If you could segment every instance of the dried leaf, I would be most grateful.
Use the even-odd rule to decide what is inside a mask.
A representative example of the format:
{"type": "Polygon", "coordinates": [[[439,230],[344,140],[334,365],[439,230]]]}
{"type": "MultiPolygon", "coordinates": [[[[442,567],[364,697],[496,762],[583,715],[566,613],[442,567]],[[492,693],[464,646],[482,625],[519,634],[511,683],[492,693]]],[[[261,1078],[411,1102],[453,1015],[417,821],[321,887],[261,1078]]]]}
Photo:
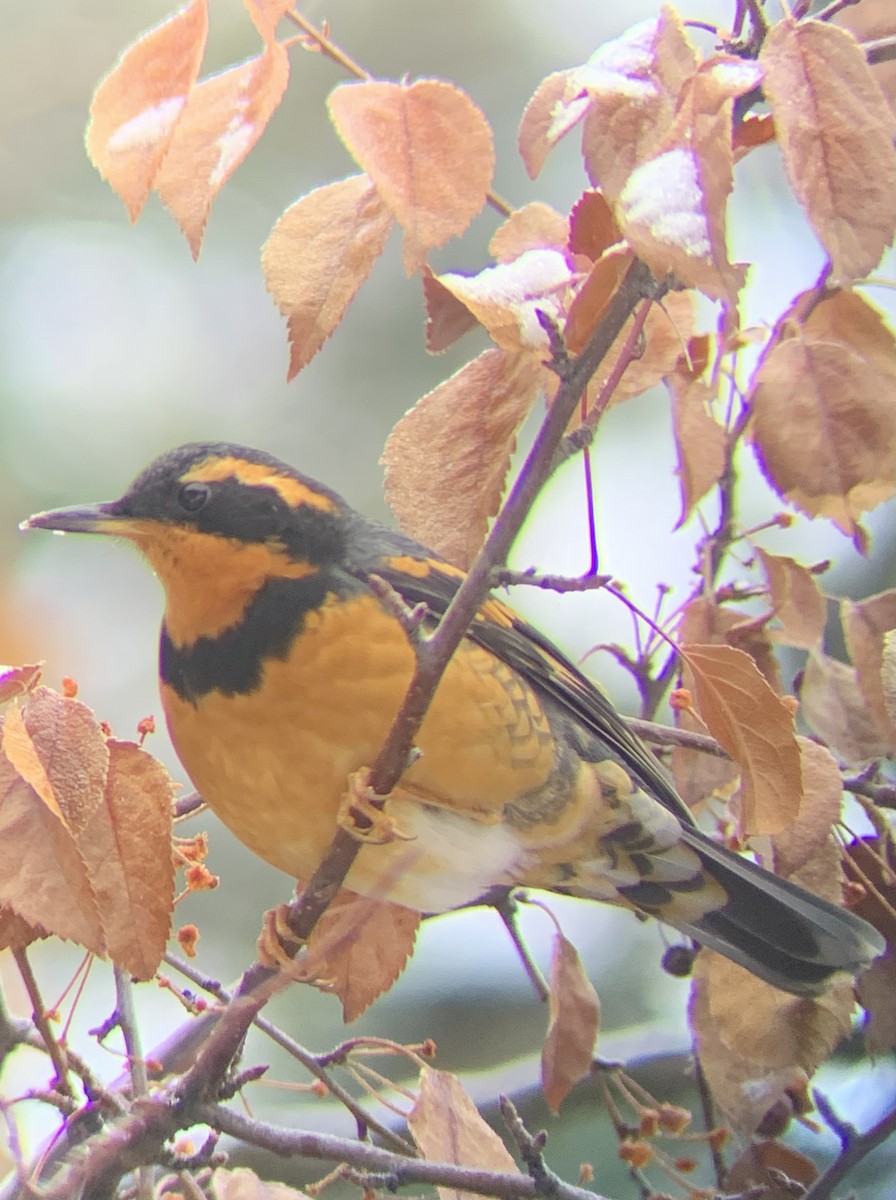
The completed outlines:
{"type": "Polygon", "coordinates": [[[896,630],[888,630],[883,634],[882,645],[881,672],[880,674],[885,706],[889,721],[892,725],[896,726],[896,630]]]}
{"type": "Polygon", "coordinates": [[[261,252],[266,285],[287,322],[291,349],[289,379],[293,378],[312,358],[338,326],[352,300],[382,253],[393,221],[367,176],[358,175],[311,191],[286,210],[275,225],[261,252]]]}
{"type": "Polygon", "coordinates": [[[866,275],[878,262],[896,232],[896,152],[893,145],[896,121],[854,35],[823,21],[786,19],[772,25],[759,57],[765,72],[764,90],[772,106],[780,144],[790,182],[815,231],[832,260],[834,283],[846,284],[866,275]]]}
{"type": "Polygon", "coordinates": [[[595,262],[578,290],[569,308],[564,334],[568,349],[573,354],[579,354],[592,337],[605,313],[613,296],[626,274],[633,259],[633,253],[621,243],[595,262]]]}
{"type": "Polygon", "coordinates": [[[526,106],[518,132],[518,144],[520,155],[530,177],[534,179],[540,173],[549,152],[558,141],[581,121],[588,109],[589,101],[588,96],[568,95],[568,85],[572,72],[568,69],[548,75],[540,84],[526,106]]]}
{"type": "Polygon", "coordinates": [[[0,907],[0,948],[23,949],[35,941],[45,936],[44,932],[31,925],[20,917],[11,909],[7,907],[0,907]]]}
{"type": "Polygon", "coordinates": [[[750,113],[736,125],[734,132],[733,150],[735,164],[748,154],[751,150],[775,140],[776,132],[773,115],[769,114],[760,114],[750,113]]]}
{"type": "Polygon", "coordinates": [[[490,519],[498,510],[518,429],[537,398],[540,375],[539,362],[528,356],[489,349],[423,398],[399,421],[388,438],[382,460],[386,469],[386,498],[404,530],[454,563],[466,568],[481,547],[490,519]]]}
{"type": "Polygon", "coordinates": [[[840,820],[843,796],[843,786],[838,763],[828,749],[805,737],[798,737],[801,760],[802,782],[802,797],[796,819],[787,829],[772,838],[775,872],[789,878],[805,867],[829,840],[833,826],[840,820]]]}
{"type": "Polygon", "coordinates": [[[0,704],[6,704],[9,700],[28,694],[39,682],[44,663],[40,663],[18,667],[8,666],[0,667],[0,704]]]}
{"type": "Polygon", "coordinates": [[[528,250],[545,248],[563,250],[566,245],[568,233],[568,222],[557,210],[542,202],[532,202],[514,211],[494,233],[489,243],[489,252],[499,262],[510,262],[528,250]]]}
{"type": "Polygon", "coordinates": [[[494,151],[490,125],[473,101],[455,86],[439,80],[422,80],[411,84],[371,81],[341,84],[329,95],[329,114],[347,148],[374,183],[387,206],[405,233],[404,262],[408,275],[421,268],[429,251],[462,234],[485,204],[493,175],[494,151]]]}
{"type": "Polygon", "coordinates": [[[750,398],[753,414],[750,431],[759,463],[770,484],[779,494],[811,516],[827,516],[847,535],[857,537],[859,516],[896,492],[896,342],[879,313],[857,294],[840,292],[817,305],[802,325],[794,319],[804,298],[799,296],[780,323],[781,337],[774,342],[754,375],[750,398]]]}
{"type": "Polygon", "coordinates": [[[733,99],[755,86],[760,77],[754,65],[732,56],[719,55],[705,63],[686,84],[676,117],[657,155],[638,163],[620,193],[617,214],[626,237],[658,278],[672,271],[681,281],[733,306],[744,279],[743,270],[728,263],[725,229],[725,206],[732,187],[733,155],[731,139],[733,99]]]}
{"type": "Polygon", "coordinates": [[[138,980],[150,979],[157,970],[169,935],[174,896],[174,873],[171,846],[174,785],[164,765],[132,742],[108,739],[109,763],[102,805],[95,812],[77,841],[85,860],[101,916],[108,955],[138,980]]]}
{"type": "Polygon", "coordinates": [[[884,691],[883,668],[883,640],[886,633],[896,629],[896,590],[890,590],[858,602],[843,600],[840,606],[841,621],[850,658],[856,670],[857,681],[872,721],[876,723],[881,737],[890,745],[896,745],[896,724],[890,716],[884,691]]]}
{"type": "Polygon", "coordinates": [[[210,1183],[213,1200],[308,1200],[307,1194],[281,1183],[264,1181],[248,1168],[240,1167],[229,1169],[218,1167],[213,1172],[210,1183]]]}
{"type": "Polygon", "coordinates": [[[571,294],[572,276],[565,254],[555,250],[544,249],[527,251],[511,262],[486,268],[471,276],[448,272],[436,278],[462,303],[486,329],[493,341],[504,350],[533,350],[543,354],[547,347],[547,336],[536,315],[539,310],[546,313],[560,325],[565,321],[567,300],[571,294]]]}
{"type": "Polygon", "coordinates": [[[289,60],[287,50],[280,43],[270,42],[261,55],[209,77],[193,87],[153,183],[163,202],[172,213],[188,241],[194,258],[198,255],[210,208],[217,194],[258,141],[283,98],[289,78],[289,60]]]}
{"type": "Polygon", "coordinates": [[[716,952],[701,950],[696,962],[690,1015],[702,1063],[714,1093],[741,1130],[755,1129],[764,1114],[782,1094],[799,1083],[803,1073],[810,1075],[828,1058],[841,1039],[849,1033],[854,1000],[851,979],[837,982],[818,998],[795,997],[768,984],[716,952]]]}
{"type": "Polygon", "coordinates": [[[185,107],[202,60],[208,28],[207,0],[196,0],[148,32],[127,49],[94,93],[86,139],[87,152],[102,177],[107,180],[128,208],[132,221],[138,218],[185,107]]]}
{"type": "Polygon", "coordinates": [[[615,217],[604,195],[598,189],[584,192],[571,211],[569,219],[568,248],[570,253],[584,256],[594,261],[598,260],[609,248],[622,240],[622,235],[615,217]]]}
{"type": "Polygon", "coordinates": [[[0,903],[42,934],[51,934],[75,942],[97,954],[103,954],[103,940],[100,919],[87,871],[72,834],[61,817],[56,814],[20,774],[5,753],[0,753],[0,903]]]}
{"type": "Polygon", "coordinates": [[[600,1020],[599,998],[585,972],[575,947],[559,932],[554,935],[550,979],[550,1023],[542,1050],[541,1061],[542,1086],[548,1106],[552,1112],[557,1113],[563,1101],[575,1085],[590,1072],[600,1020]]]}
{"type": "Polygon", "coordinates": [[[426,334],[426,348],[432,354],[441,353],[467,332],[479,326],[479,322],[466,306],[447,288],[440,281],[427,264],[421,270],[425,305],[427,313],[426,334]]]}
{"type": "Polygon", "coordinates": [[[726,431],[713,416],[711,406],[713,391],[699,378],[686,371],[675,371],[665,378],[673,399],[673,426],[678,462],[676,470],[681,494],[681,514],[674,528],[680,528],[689,518],[698,502],[719,482],[727,463],[728,436],[726,431]]]}
{"type": "Polygon", "coordinates": [[[317,925],[307,944],[307,957],[302,960],[302,968],[326,990],[335,993],[342,1002],[344,1021],[350,1022],[356,1019],[381,995],[390,989],[404,968],[412,951],[420,919],[420,913],[400,905],[359,896],[343,891],[329,907],[317,925]]]}
{"type": "Polygon", "coordinates": [[[776,1140],[752,1142],[740,1155],[725,1175],[724,1188],[726,1193],[749,1193],[761,1187],[763,1200],[791,1200],[794,1195],[794,1183],[807,1189],[818,1176],[818,1169],[810,1159],[793,1148],[776,1140]]]}
{"type": "Polygon", "coordinates": [[[827,615],[825,599],[818,586],[817,577],[805,567],[791,558],[772,554],[757,547],[756,553],[765,574],[774,616],[781,626],[781,630],[770,633],[776,640],[794,646],[810,650],[819,646],[823,636],[827,615]]]}
{"type": "MultiPolygon", "coordinates": [[[[742,1051],[750,1048],[730,1045],[711,1008],[711,991],[714,980],[711,968],[720,957],[702,949],[697,958],[688,1013],[689,1021],[701,1067],[715,1101],[730,1123],[747,1137],[755,1132],[768,1112],[790,1093],[803,1091],[808,1083],[805,1070],[795,1065],[772,1067],[757,1063],[742,1051]]],[[[743,971],[744,977],[753,978],[743,971]]]]}
{"type": "Polygon", "coordinates": [[[584,66],[572,72],[565,88],[569,97],[585,92],[590,100],[583,135],[583,150],[588,177],[612,201],[619,196],[633,171],[654,155],[674,122],[679,95],[685,83],[697,69],[697,56],[685,33],[681,18],[670,5],[664,5],[658,17],[635,24],[618,38],[601,46],[584,66]]]}
{"type": "MultiPolygon", "coordinates": [[[[408,1127],[423,1157],[427,1161],[501,1172],[519,1173],[517,1165],[499,1137],[484,1120],[457,1078],[453,1074],[424,1067],[421,1071],[419,1094],[408,1118],[408,1127]]],[[[447,1187],[438,1187],[440,1200],[478,1200],[473,1193],[447,1187]]]]}
{"type": "Polygon", "coordinates": [[[746,835],[779,833],[791,824],[798,810],[801,784],[800,758],[793,727],[793,717],[789,709],[770,687],[748,654],[728,646],[688,646],[682,646],[682,653],[693,673],[694,691],[698,709],[710,732],[740,767],[742,775],[741,816],[746,835]]]}
{"type": "Polygon", "coordinates": [[[7,715],[4,739],[5,753],[19,774],[58,818],[64,822],[74,837],[78,838],[102,800],[109,759],[105,738],[89,708],[78,700],[61,696],[45,686],[33,690],[23,708],[12,709],[7,715]]]}
{"type": "Polygon", "coordinates": [[[866,701],[860,690],[855,668],[816,651],[810,654],[804,669],[800,691],[801,713],[810,728],[847,764],[853,766],[888,755],[893,750],[893,742],[883,738],[877,724],[868,710],[866,701]]]}

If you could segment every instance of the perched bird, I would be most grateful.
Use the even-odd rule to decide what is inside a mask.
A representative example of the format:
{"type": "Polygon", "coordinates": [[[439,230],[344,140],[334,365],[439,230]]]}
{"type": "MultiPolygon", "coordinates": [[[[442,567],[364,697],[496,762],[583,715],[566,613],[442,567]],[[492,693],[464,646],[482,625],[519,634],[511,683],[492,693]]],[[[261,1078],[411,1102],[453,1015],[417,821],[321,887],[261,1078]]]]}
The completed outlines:
{"type": "MultiPolygon", "coordinates": [[[[331,844],[349,777],[374,761],[404,696],[414,667],[414,652],[399,614],[371,577],[383,579],[411,606],[425,605],[434,620],[444,611],[464,575],[413,540],[355,512],[337,494],[266,453],[229,444],[188,444],[155,460],[119,500],[41,513],[23,524],[29,528],[119,535],[135,543],[157,574],[167,594],[159,658],[162,701],[174,746],[195,787],[239,839],[260,856],[297,879],[308,880],[331,844]]],[[[779,987],[799,995],[817,995],[837,972],[856,973],[884,949],[878,933],[861,919],[732,853],[701,832],[652,753],[629,730],[599,690],[541,634],[494,597],[484,604],[450,663],[416,739],[420,753],[387,800],[388,817],[403,836],[362,847],[345,882],[348,889],[432,913],[471,903],[497,885],[521,885],[615,903],[658,918],[779,987]]]]}

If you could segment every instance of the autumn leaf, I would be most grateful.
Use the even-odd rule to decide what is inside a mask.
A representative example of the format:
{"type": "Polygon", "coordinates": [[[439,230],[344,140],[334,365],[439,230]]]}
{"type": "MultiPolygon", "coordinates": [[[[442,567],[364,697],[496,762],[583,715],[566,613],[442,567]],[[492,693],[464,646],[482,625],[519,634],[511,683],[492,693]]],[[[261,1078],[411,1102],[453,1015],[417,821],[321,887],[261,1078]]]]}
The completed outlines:
{"type": "Polygon", "coordinates": [[[481,547],[491,517],[498,511],[518,429],[538,397],[540,366],[534,358],[494,349],[485,352],[419,401],[396,425],[387,441],[383,456],[386,496],[403,529],[457,565],[467,567],[481,547]]]}
{"type": "Polygon", "coordinates": [[[572,209],[569,219],[568,248],[572,254],[585,256],[595,263],[608,250],[622,240],[622,235],[612,210],[602,192],[598,190],[591,190],[583,193],[572,209]]]}
{"type": "Polygon", "coordinates": [[[429,251],[462,234],[485,204],[495,164],[491,128],[480,110],[466,94],[447,82],[423,79],[410,84],[370,81],[341,84],[331,93],[328,103],[331,119],[350,153],[369,176],[405,234],[404,261],[408,276],[421,268],[429,251]]]}
{"type": "Polygon", "coordinates": [[[0,667],[0,704],[6,704],[9,700],[28,694],[39,682],[44,663],[40,662],[36,664],[25,665],[17,667],[11,666],[0,667]]]}
{"type": "MultiPolygon", "coordinates": [[[[648,313],[642,336],[643,352],[629,363],[613,394],[612,403],[618,403],[638,395],[662,382],[668,374],[674,370],[682,351],[693,333],[695,318],[693,297],[685,291],[668,295],[662,305],[653,305],[648,313]]],[[[601,388],[615,370],[630,330],[627,322],[604,358],[593,381],[593,388],[601,388]]]]}
{"type": "Polygon", "coordinates": [[[674,122],[680,92],[697,67],[697,55],[688,40],[680,17],[670,5],[664,5],[659,15],[631,27],[619,37],[602,45],[583,66],[571,73],[565,89],[570,96],[584,93],[590,99],[583,134],[583,152],[589,179],[612,201],[618,198],[633,172],[653,156],[674,122]]]}
{"type": "Polygon", "coordinates": [[[896,233],[896,121],[854,35],[827,22],[787,18],[772,25],[759,56],[765,75],[764,90],[773,110],[779,142],[791,186],[832,261],[834,284],[847,284],[867,274],[877,264],[896,233]]]}
{"type": "Polygon", "coordinates": [[[544,354],[547,350],[547,335],[538,318],[538,311],[546,314],[560,326],[565,320],[567,303],[571,297],[572,275],[565,253],[550,249],[537,249],[525,252],[512,261],[485,268],[471,276],[450,272],[438,276],[438,281],[456,297],[485,328],[494,342],[505,351],[528,350],[544,354]]]}
{"type": "Polygon", "coordinates": [[[855,668],[859,687],[866,702],[868,711],[882,738],[890,745],[896,745],[896,725],[889,711],[884,688],[883,668],[884,660],[884,636],[896,627],[896,590],[890,590],[857,602],[842,600],[840,607],[841,621],[850,658],[855,668]]]}
{"type": "Polygon", "coordinates": [[[583,119],[589,107],[589,98],[580,92],[570,91],[569,84],[573,71],[563,70],[549,75],[541,82],[525,108],[518,132],[518,148],[528,174],[534,179],[540,172],[552,147],[583,119]]]}
{"type": "Polygon", "coordinates": [[[593,336],[615,293],[627,273],[633,258],[633,253],[621,243],[602,255],[592,266],[570,305],[564,330],[564,338],[571,353],[579,354],[593,336]]]}
{"type": "Polygon", "coordinates": [[[879,837],[868,837],[852,841],[844,850],[844,869],[847,879],[861,890],[852,910],[859,916],[873,924],[886,939],[888,949],[857,980],[857,994],[859,1001],[869,1014],[866,1035],[869,1052],[873,1054],[887,1053],[896,1046],[896,932],[896,879],[893,871],[894,859],[891,839],[879,837]]]}
{"type": "MultiPolygon", "coordinates": [[[[408,1119],[408,1126],[416,1144],[425,1160],[500,1172],[519,1173],[517,1165],[499,1137],[484,1120],[457,1078],[450,1073],[425,1067],[421,1071],[419,1092],[408,1119]]],[[[438,1187],[440,1200],[474,1200],[474,1194],[450,1187],[438,1187]]]]}
{"type": "Polygon", "coordinates": [[[840,820],[843,800],[843,783],[838,763],[829,750],[816,742],[804,737],[798,737],[801,767],[802,795],[796,818],[790,826],[771,839],[775,872],[788,878],[803,869],[828,841],[834,825],[840,820]]]}
{"type": "Polygon", "coordinates": [[[489,244],[489,251],[497,262],[509,262],[529,250],[545,248],[563,250],[566,245],[568,233],[568,222],[557,210],[542,202],[532,202],[514,211],[493,234],[489,244]]]}
{"type": "Polygon", "coordinates": [[[209,212],[216,195],[256,144],[283,98],[289,80],[289,60],[286,48],[272,41],[261,55],[204,79],[191,89],[186,106],[177,124],[153,182],[154,188],[177,221],[187,240],[194,258],[198,255],[209,212]]]}
{"type": "Polygon", "coordinates": [[[412,951],[421,914],[401,905],[359,896],[344,890],[325,912],[308,941],[305,955],[300,961],[300,969],[327,991],[336,994],[342,1002],[344,1020],[349,1023],[360,1016],[380,995],[389,990],[403,970],[412,951]]]}
{"type": "Polygon", "coordinates": [[[704,949],[697,957],[689,1016],[702,1066],[714,1095],[729,1117],[744,1133],[754,1131],[767,1111],[791,1089],[795,1089],[827,1059],[841,1039],[850,1032],[850,1018],[854,1005],[852,981],[843,979],[818,998],[796,997],[771,986],[721,955],[704,949]]]}
{"type": "Polygon", "coordinates": [[[433,354],[441,353],[469,331],[479,327],[479,322],[466,306],[440,281],[427,264],[421,270],[424,300],[427,316],[425,337],[427,350],[433,354]]]}
{"type": "Polygon", "coordinates": [[[95,810],[77,841],[87,867],[102,921],[107,955],[139,980],[151,979],[158,968],[169,936],[174,896],[174,869],[171,851],[173,782],[164,766],[134,743],[110,738],[108,742],[109,762],[101,806],[95,810]]]}
{"type": "Polygon", "coordinates": [[[742,787],[740,804],[743,829],[747,835],[779,833],[791,824],[798,810],[801,782],[800,758],[793,727],[793,714],[767,683],[748,654],[729,646],[707,646],[685,645],[681,652],[693,675],[693,685],[698,709],[710,732],[742,769],[742,787]]]}
{"type": "Polygon", "coordinates": [[[115,67],[99,85],[93,97],[86,137],[87,152],[102,177],[107,180],[128,208],[132,221],[139,216],[187,103],[189,92],[198,74],[204,50],[208,27],[207,0],[195,0],[140,38],[123,53],[115,67]]]}
{"type": "Polygon", "coordinates": [[[587,1075],[591,1068],[599,1025],[600,1009],[598,996],[585,972],[575,946],[557,931],[553,943],[549,993],[550,1023],[541,1054],[542,1086],[548,1106],[555,1114],[574,1085],[587,1075]]]}
{"type": "Polygon", "coordinates": [[[674,528],[679,528],[688,520],[697,504],[720,480],[727,462],[728,438],[727,432],[711,413],[712,389],[699,378],[695,378],[688,371],[674,371],[665,377],[672,396],[673,432],[676,444],[678,463],[676,470],[681,496],[681,514],[674,528]]]}
{"type": "Polygon", "coordinates": [[[727,1172],[724,1179],[725,1193],[748,1195],[761,1189],[762,1200],[790,1200],[794,1193],[794,1185],[807,1189],[819,1175],[818,1168],[809,1158],[792,1147],[772,1139],[753,1142],[743,1150],[727,1172]]]}
{"type": "Polygon", "coordinates": [[[262,250],[262,264],[266,285],[287,322],[291,350],[289,372],[290,380],[309,362],[338,326],[352,300],[382,253],[393,223],[390,214],[366,175],[357,175],[311,191],[288,208],[275,225],[262,250]]]}
{"type": "Polygon", "coordinates": [[[893,750],[893,742],[883,737],[879,727],[869,710],[865,698],[860,689],[855,668],[815,650],[810,654],[803,672],[800,692],[801,714],[812,731],[824,741],[844,763],[854,766],[888,755],[893,750]]]}
{"type": "Polygon", "coordinates": [[[775,555],[757,547],[756,554],[765,574],[773,613],[782,628],[770,632],[770,636],[783,643],[805,649],[813,649],[819,646],[824,633],[827,616],[826,602],[818,586],[816,576],[805,567],[788,556],[775,555]]]}
{"type": "Polygon", "coordinates": [[[811,516],[828,516],[847,536],[860,537],[859,516],[896,492],[896,342],[877,310],[855,293],[838,292],[816,305],[804,322],[798,317],[804,297],[798,297],[779,323],[780,337],[773,342],[754,375],[748,398],[753,409],[750,433],[761,469],[776,492],[811,516]]]}

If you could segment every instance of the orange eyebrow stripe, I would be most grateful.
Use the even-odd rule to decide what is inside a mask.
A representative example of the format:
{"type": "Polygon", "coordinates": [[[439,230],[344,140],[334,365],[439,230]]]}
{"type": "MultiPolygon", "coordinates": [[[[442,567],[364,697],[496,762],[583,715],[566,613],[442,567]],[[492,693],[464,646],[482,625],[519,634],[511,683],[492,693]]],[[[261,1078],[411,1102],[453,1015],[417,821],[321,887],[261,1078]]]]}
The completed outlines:
{"type": "Polygon", "coordinates": [[[269,487],[278,493],[285,502],[295,509],[304,505],[328,512],[335,511],[335,503],[327,496],[322,494],[298,478],[272,471],[270,467],[261,463],[253,463],[237,457],[213,457],[195,466],[182,476],[182,482],[218,482],[232,477],[244,485],[269,487]]]}

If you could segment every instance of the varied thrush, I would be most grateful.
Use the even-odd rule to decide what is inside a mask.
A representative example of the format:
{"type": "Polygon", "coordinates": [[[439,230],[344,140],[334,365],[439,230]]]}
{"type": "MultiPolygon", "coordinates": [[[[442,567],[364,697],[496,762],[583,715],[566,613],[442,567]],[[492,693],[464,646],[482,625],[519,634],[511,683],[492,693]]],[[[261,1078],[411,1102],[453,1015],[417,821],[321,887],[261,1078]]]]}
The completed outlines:
{"type": "MultiPolygon", "coordinates": [[[[396,605],[372,576],[386,581],[410,607],[424,605],[433,623],[444,612],[464,574],[409,538],[357,513],[336,493],[265,453],[227,443],[188,444],[153,461],[119,500],[41,513],[26,527],[119,535],[135,543],[157,574],[167,594],[159,658],[162,700],[173,744],[193,783],[215,812],[251,850],[300,881],[309,879],[332,841],[349,778],[375,760],[413,675],[414,650],[396,605]]],[[[601,692],[548,639],[495,597],[483,605],[444,674],[417,738],[419,753],[387,800],[387,812],[403,837],[362,847],[345,882],[348,889],[432,913],[470,904],[497,886],[518,885],[610,902],[656,917],[788,992],[817,995],[837,972],[856,972],[884,949],[880,936],[863,920],[734,854],[700,831],[652,752],[632,734],[601,692]]]]}

